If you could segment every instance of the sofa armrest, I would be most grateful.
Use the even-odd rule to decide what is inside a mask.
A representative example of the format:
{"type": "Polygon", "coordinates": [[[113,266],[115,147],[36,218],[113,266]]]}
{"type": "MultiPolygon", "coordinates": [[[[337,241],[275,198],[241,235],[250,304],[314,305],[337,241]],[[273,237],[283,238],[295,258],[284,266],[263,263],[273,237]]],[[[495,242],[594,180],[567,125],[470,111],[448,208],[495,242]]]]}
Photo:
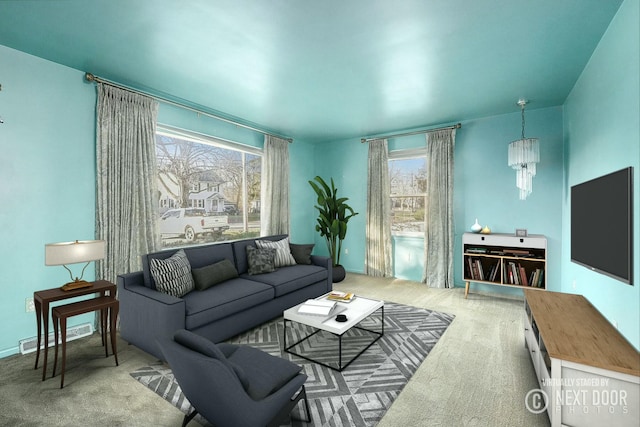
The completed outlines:
{"type": "Polygon", "coordinates": [[[162,360],[165,359],[157,343],[158,338],[172,336],[176,330],[185,328],[185,303],[182,299],[145,287],[142,271],[128,274],[119,275],[117,279],[118,291],[118,298],[120,302],[120,334],[123,339],[162,360]]]}
{"type": "Polygon", "coordinates": [[[333,288],[332,287],[333,283],[332,262],[331,257],[315,255],[311,255],[311,261],[313,265],[315,265],[326,268],[328,270],[327,285],[326,292],[331,292],[333,288]]]}

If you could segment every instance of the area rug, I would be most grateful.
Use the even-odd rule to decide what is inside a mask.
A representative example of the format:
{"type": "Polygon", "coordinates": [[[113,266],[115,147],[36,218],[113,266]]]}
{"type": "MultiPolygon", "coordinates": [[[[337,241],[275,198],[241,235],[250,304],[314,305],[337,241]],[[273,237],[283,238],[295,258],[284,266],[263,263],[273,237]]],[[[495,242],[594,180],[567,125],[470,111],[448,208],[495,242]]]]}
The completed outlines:
{"type": "MultiPolygon", "coordinates": [[[[308,376],[306,387],[314,426],[373,426],[377,424],[453,320],[455,316],[430,310],[385,301],[384,312],[384,335],[341,373],[282,351],[283,329],[283,318],[276,319],[228,341],[253,346],[301,365],[308,376]]],[[[181,391],[168,365],[158,365],[139,368],[130,375],[185,413],[191,412],[191,406],[181,391]]],[[[315,335],[295,348],[298,354],[313,354],[314,358],[329,364],[336,363],[338,346],[337,338],[331,334],[322,332],[315,335]]],[[[351,329],[343,338],[343,359],[356,354],[372,340],[372,334],[359,329],[351,329]]],[[[287,326],[287,345],[312,332],[310,328],[290,322],[287,326]]],[[[363,328],[380,331],[382,316],[379,310],[360,324],[363,328]]],[[[303,405],[299,404],[292,412],[292,421],[287,426],[305,426],[303,405]]],[[[204,425],[210,425],[203,419],[197,416],[195,420],[204,425]]]]}

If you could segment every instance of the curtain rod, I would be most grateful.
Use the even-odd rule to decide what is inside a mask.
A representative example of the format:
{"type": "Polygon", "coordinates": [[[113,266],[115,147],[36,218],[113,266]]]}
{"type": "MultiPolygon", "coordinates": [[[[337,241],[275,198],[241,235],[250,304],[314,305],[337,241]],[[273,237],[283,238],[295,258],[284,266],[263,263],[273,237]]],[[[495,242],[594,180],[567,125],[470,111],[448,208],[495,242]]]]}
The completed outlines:
{"type": "Polygon", "coordinates": [[[85,79],[90,82],[94,82],[106,84],[115,87],[153,98],[158,101],[175,106],[221,121],[240,127],[260,133],[264,135],[272,136],[283,139],[290,143],[294,142],[292,138],[272,133],[231,120],[184,104],[146,92],[123,85],[117,83],[94,75],[86,71],[85,75],[85,79]]]}
{"type": "Polygon", "coordinates": [[[427,133],[441,130],[445,130],[458,129],[462,127],[461,122],[451,126],[431,129],[402,133],[376,137],[365,138],[361,138],[361,143],[369,142],[374,140],[390,138],[395,137],[400,137],[414,135],[427,133]]]}

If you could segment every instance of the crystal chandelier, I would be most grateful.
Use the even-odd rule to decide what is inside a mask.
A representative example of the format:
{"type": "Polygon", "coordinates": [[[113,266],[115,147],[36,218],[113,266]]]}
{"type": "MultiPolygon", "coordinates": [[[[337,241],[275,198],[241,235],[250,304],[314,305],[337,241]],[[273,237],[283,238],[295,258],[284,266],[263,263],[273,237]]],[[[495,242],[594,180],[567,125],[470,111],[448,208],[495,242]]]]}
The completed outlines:
{"type": "Polygon", "coordinates": [[[508,155],[508,163],[512,168],[516,170],[516,185],[520,190],[520,200],[525,200],[532,191],[532,180],[536,173],[536,164],[540,160],[538,138],[525,138],[525,114],[524,116],[525,105],[529,102],[525,99],[521,99],[516,103],[521,107],[522,127],[521,139],[513,141],[509,144],[508,155]]]}

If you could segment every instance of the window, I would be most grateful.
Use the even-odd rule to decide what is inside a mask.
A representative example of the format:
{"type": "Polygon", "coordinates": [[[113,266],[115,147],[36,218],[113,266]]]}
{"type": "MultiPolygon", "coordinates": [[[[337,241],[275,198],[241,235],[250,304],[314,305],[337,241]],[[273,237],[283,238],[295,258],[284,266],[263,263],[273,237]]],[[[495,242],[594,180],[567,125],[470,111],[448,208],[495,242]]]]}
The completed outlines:
{"type": "Polygon", "coordinates": [[[159,127],[156,136],[157,175],[159,195],[158,212],[159,218],[159,231],[163,247],[179,246],[259,236],[260,228],[261,150],[224,140],[166,127],[159,127]]]}
{"type": "Polygon", "coordinates": [[[391,227],[392,235],[424,237],[424,229],[426,198],[426,159],[424,149],[420,150],[411,150],[393,151],[389,153],[389,175],[391,196],[391,227]]]}

